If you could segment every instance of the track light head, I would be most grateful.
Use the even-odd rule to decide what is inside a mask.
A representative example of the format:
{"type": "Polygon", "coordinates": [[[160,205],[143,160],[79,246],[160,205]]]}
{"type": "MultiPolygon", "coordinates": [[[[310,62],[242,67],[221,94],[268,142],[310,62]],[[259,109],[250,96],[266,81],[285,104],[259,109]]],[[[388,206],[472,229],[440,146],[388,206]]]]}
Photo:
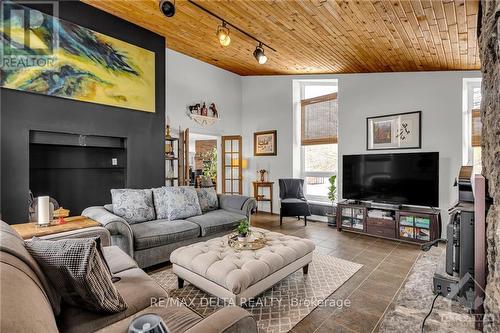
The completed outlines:
{"type": "Polygon", "coordinates": [[[229,35],[229,30],[226,26],[226,24],[223,20],[222,25],[219,26],[217,30],[217,36],[219,40],[219,43],[223,46],[227,46],[230,44],[231,40],[230,36],[229,35]]]}
{"type": "Polygon", "coordinates": [[[171,17],[175,15],[175,0],[161,0],[159,4],[159,7],[162,13],[167,17],[171,17]]]}
{"type": "Polygon", "coordinates": [[[258,45],[253,53],[254,57],[255,57],[259,64],[265,64],[267,61],[267,57],[264,52],[264,50],[262,46],[262,43],[258,43],[260,44],[258,45]]]}

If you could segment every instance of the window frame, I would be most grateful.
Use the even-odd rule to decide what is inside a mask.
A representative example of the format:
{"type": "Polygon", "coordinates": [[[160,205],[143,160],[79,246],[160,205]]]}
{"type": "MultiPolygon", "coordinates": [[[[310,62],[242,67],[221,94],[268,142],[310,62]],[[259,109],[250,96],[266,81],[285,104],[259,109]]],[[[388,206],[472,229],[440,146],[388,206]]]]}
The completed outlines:
{"type": "MultiPolygon", "coordinates": [[[[300,136],[299,140],[300,148],[300,176],[304,181],[304,194],[308,200],[313,201],[325,203],[330,203],[327,192],[324,196],[322,196],[307,194],[307,184],[306,177],[318,177],[328,178],[334,175],[338,177],[338,163],[339,159],[337,154],[337,170],[333,172],[330,171],[326,172],[305,172],[305,145],[302,145],[302,106],[300,106],[300,130],[299,134],[300,136]]],[[[332,94],[336,94],[338,100],[338,85],[337,81],[333,82],[324,81],[310,82],[305,82],[300,82],[300,101],[305,100],[310,100],[324,96],[332,94]],[[333,93],[330,93],[320,96],[308,98],[305,98],[305,87],[308,86],[332,86],[337,87],[337,91],[333,93]]],[[[337,152],[338,154],[338,129],[337,131],[337,142],[333,143],[333,142],[326,143],[326,142],[315,144],[311,144],[306,146],[323,145],[337,145],[337,152]]],[[[335,201],[336,203],[338,200],[338,194],[335,201]]]]}
{"type": "Polygon", "coordinates": [[[481,81],[470,81],[466,83],[466,91],[467,95],[466,96],[467,103],[466,114],[464,115],[465,131],[463,140],[466,146],[467,154],[467,164],[474,165],[474,148],[472,144],[472,113],[474,109],[474,105],[473,92],[475,87],[481,89],[481,81]]]}

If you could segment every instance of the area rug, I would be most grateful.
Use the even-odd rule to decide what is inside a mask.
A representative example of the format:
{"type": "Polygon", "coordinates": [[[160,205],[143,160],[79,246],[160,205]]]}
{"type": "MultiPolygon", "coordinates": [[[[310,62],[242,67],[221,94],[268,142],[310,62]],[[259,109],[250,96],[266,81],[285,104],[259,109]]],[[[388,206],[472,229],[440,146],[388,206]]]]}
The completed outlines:
{"type": "MultiPolygon", "coordinates": [[[[440,255],[445,249],[441,247],[432,247],[429,252],[422,252],[420,256],[415,263],[395,303],[394,308],[385,315],[378,332],[389,333],[403,332],[412,333],[421,333],[421,325],[431,306],[432,301],[435,296],[432,291],[432,283],[433,277],[440,255]]],[[[474,317],[468,313],[466,309],[455,302],[440,296],[436,301],[434,309],[431,315],[426,321],[425,332],[453,333],[464,332],[478,332],[474,330],[474,317]]]]}
{"type": "MultiPolygon", "coordinates": [[[[260,332],[271,333],[282,333],[290,331],[296,324],[318,306],[332,306],[326,298],[354,275],[363,265],[330,256],[314,254],[312,262],[309,266],[308,275],[303,275],[302,270],[297,271],[260,295],[243,307],[252,314],[257,321],[260,332]]],[[[152,274],[152,278],[168,292],[169,296],[179,300],[204,317],[208,316],[225,305],[224,302],[186,282],[184,288],[177,290],[177,278],[170,267],[166,269],[152,274]]]]}

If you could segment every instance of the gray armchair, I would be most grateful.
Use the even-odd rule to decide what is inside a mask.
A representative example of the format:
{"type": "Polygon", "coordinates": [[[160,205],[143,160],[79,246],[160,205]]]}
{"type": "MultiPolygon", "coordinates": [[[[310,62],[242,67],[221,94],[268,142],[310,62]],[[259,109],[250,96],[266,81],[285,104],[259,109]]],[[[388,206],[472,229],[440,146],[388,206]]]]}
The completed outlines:
{"type": "Polygon", "coordinates": [[[299,218],[303,215],[304,219],[305,225],[307,225],[307,216],[311,216],[311,213],[309,205],[303,193],[303,179],[279,179],[280,203],[280,225],[282,225],[283,217],[289,217],[291,216],[299,218]]]}

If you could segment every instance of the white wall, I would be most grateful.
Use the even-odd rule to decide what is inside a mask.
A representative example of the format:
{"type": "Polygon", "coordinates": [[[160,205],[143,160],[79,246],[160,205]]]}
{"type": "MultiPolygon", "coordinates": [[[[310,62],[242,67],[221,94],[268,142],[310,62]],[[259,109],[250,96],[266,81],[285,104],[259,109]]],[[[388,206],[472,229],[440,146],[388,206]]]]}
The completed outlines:
{"type": "MultiPolygon", "coordinates": [[[[274,200],[278,203],[278,193],[277,182],[278,178],[293,176],[293,104],[292,87],[294,79],[339,79],[339,155],[369,153],[366,149],[366,117],[371,116],[422,110],[422,150],[389,151],[391,152],[436,151],[440,153],[440,207],[445,218],[447,209],[457,198],[457,189],[451,187],[461,165],[462,143],[462,79],[469,77],[480,77],[480,71],[464,72],[381,73],[365,74],[286,76],[242,77],[242,130],[244,142],[244,155],[249,161],[249,168],[245,171],[244,190],[246,194],[251,194],[250,182],[256,178],[256,170],[263,168],[270,169],[270,180],[275,181],[274,200]],[[253,131],[278,129],[278,157],[253,157],[253,131]]],[[[273,210],[276,214],[280,210],[276,203],[273,210]]],[[[341,170],[339,170],[339,184],[341,184],[341,170]]],[[[380,153],[385,151],[374,151],[380,153]]]]}
{"type": "Polygon", "coordinates": [[[203,134],[224,135],[241,134],[241,77],[235,74],[174,51],[167,49],[167,76],[167,89],[167,109],[166,114],[169,119],[172,129],[177,130],[179,126],[183,129],[189,128],[191,132],[203,134]],[[199,103],[203,101],[207,102],[207,108],[211,102],[215,103],[219,112],[220,122],[208,127],[202,127],[190,119],[186,114],[188,105],[199,103]]]}
{"type": "MultiPolygon", "coordinates": [[[[366,118],[371,116],[422,110],[422,149],[389,152],[436,151],[440,153],[440,207],[445,218],[446,210],[457,200],[457,190],[452,185],[461,165],[462,153],[462,114],[463,78],[480,77],[480,71],[447,72],[391,73],[285,76],[256,76],[242,77],[168,49],[167,54],[167,112],[172,128],[188,128],[195,133],[219,135],[241,134],[243,138],[243,157],[248,160],[248,168],[244,171],[243,194],[252,195],[251,182],[257,178],[257,170],[263,168],[269,170],[270,180],[275,182],[274,194],[274,212],[278,214],[278,178],[293,177],[297,167],[297,140],[294,128],[293,80],[338,79],[339,91],[339,155],[347,154],[380,153],[385,151],[366,151],[366,118]],[[203,100],[215,102],[220,112],[221,122],[211,127],[203,128],[188,118],[186,114],[186,106],[203,100]],[[278,157],[253,157],[253,132],[274,129],[278,130],[278,157]]],[[[261,203],[263,210],[269,209],[266,203],[261,203]]],[[[341,185],[341,170],[339,170],[339,184],[341,185]]]]}

